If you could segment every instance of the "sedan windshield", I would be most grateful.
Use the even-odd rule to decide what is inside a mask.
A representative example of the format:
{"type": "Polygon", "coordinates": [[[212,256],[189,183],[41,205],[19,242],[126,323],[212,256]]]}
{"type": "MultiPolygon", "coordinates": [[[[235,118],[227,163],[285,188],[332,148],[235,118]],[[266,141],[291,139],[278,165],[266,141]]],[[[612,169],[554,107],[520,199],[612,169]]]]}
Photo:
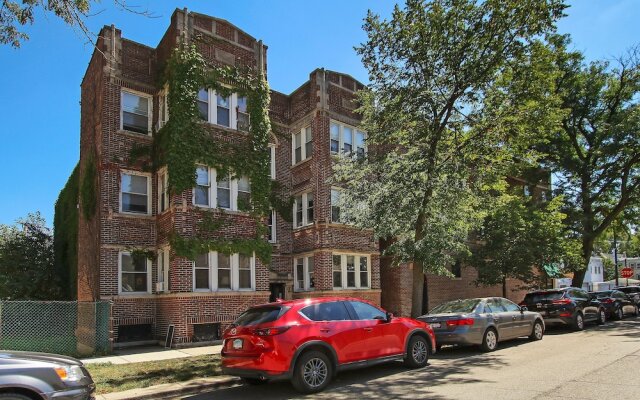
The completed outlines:
{"type": "Polygon", "coordinates": [[[447,313],[469,313],[473,312],[473,311],[480,301],[479,299],[466,299],[462,300],[458,300],[445,303],[438,306],[431,310],[430,314],[447,313]]]}

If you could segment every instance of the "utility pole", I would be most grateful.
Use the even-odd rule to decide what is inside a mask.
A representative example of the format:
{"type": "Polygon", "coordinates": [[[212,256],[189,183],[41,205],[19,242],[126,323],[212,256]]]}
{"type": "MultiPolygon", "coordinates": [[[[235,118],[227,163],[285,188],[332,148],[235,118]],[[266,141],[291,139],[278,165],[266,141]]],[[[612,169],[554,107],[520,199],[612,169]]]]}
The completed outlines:
{"type": "Polygon", "coordinates": [[[615,275],[615,282],[617,288],[619,285],[618,267],[617,246],[617,239],[615,225],[613,228],[613,235],[614,251],[614,255],[615,275]]]}

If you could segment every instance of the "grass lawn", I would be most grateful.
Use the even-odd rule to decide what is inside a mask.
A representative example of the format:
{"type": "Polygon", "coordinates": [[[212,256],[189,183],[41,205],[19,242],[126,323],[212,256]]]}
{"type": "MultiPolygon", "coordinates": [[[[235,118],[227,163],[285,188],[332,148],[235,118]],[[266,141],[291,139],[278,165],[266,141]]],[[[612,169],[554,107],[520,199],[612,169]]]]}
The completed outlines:
{"type": "Polygon", "coordinates": [[[180,382],[198,378],[216,376],[221,374],[220,361],[220,355],[206,355],[200,356],[166,360],[125,364],[85,364],[97,386],[96,390],[97,394],[102,394],[140,388],[167,383],[180,382]]]}

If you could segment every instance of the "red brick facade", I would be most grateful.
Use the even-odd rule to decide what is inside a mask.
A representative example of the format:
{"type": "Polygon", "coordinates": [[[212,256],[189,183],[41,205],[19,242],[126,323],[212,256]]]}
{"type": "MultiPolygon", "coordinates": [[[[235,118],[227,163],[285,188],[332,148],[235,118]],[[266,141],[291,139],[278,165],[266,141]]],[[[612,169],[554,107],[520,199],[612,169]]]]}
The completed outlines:
{"type": "MultiPolygon", "coordinates": [[[[177,9],[172,16],[170,25],[157,47],[153,48],[125,39],[117,28],[106,26],[101,30],[97,46],[82,83],[81,144],[81,183],[86,174],[86,164],[94,160],[98,171],[95,183],[98,206],[94,216],[80,216],[78,297],[81,302],[98,299],[113,301],[112,321],[114,342],[125,341],[123,328],[138,325],[150,326],[154,340],[163,340],[169,325],[175,325],[174,344],[192,342],[196,324],[219,324],[223,328],[249,306],[267,302],[272,292],[269,284],[278,283],[285,298],[337,295],[361,297],[380,304],[380,274],[379,247],[372,234],[331,222],[331,186],[330,121],[357,126],[360,118],[353,113],[354,92],[363,86],[349,76],[321,69],[312,72],[308,81],[290,95],[271,92],[272,144],[275,148],[276,179],[287,194],[313,193],[314,214],[308,225],[297,228],[278,215],[276,219],[276,238],[271,265],[265,265],[255,258],[252,271],[253,290],[213,291],[194,291],[194,263],[190,260],[171,254],[165,291],[157,291],[159,257],[148,262],[146,291],[134,294],[122,292],[121,254],[133,249],[157,252],[169,246],[169,235],[173,232],[187,238],[197,235],[203,212],[194,205],[192,190],[172,195],[168,209],[161,211],[158,204],[158,172],[150,172],[149,165],[130,159],[132,149],[153,144],[154,137],[121,129],[123,90],[148,96],[151,103],[150,125],[156,128],[158,121],[161,89],[157,83],[169,56],[181,37],[193,41],[207,62],[213,65],[232,65],[266,69],[266,46],[226,21],[177,9]],[[333,254],[350,254],[367,259],[370,284],[358,289],[333,290],[332,259],[333,254]],[[121,211],[122,172],[144,175],[149,183],[149,215],[131,215],[121,211]],[[313,257],[313,291],[294,291],[294,261],[298,256],[313,257]],[[303,161],[293,165],[292,135],[307,127],[311,128],[313,139],[311,154],[303,161]]],[[[247,213],[214,209],[212,218],[223,223],[215,238],[251,238],[255,236],[256,225],[247,213]]],[[[246,139],[246,134],[221,126],[205,124],[214,140],[239,142],[246,139]]]]}

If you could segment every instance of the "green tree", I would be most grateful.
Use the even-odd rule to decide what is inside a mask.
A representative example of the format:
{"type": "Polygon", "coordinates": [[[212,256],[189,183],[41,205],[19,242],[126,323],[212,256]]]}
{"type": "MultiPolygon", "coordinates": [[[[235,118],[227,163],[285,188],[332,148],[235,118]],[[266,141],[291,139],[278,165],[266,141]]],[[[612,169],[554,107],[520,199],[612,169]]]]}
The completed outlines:
{"type": "Polygon", "coordinates": [[[53,239],[51,232],[45,225],[45,221],[39,213],[30,214],[24,219],[18,220],[17,226],[0,225],[0,299],[23,300],[29,299],[46,300],[57,299],[60,293],[57,277],[54,268],[53,239]]]}
{"type": "Polygon", "coordinates": [[[544,266],[553,264],[560,265],[567,254],[568,244],[563,241],[564,226],[563,221],[566,216],[560,210],[562,199],[556,198],[549,202],[542,202],[519,195],[505,194],[495,199],[495,205],[485,220],[482,228],[477,235],[479,244],[473,252],[471,263],[478,271],[477,283],[485,285],[502,285],[503,297],[507,296],[506,282],[508,278],[518,279],[532,286],[538,286],[545,275],[544,266]]]}
{"type": "Polygon", "coordinates": [[[403,8],[396,6],[390,20],[383,20],[370,12],[363,27],[369,39],[357,49],[369,74],[370,89],[361,95],[363,119],[369,150],[367,157],[359,160],[343,158],[335,169],[334,180],[346,188],[340,202],[349,206],[348,218],[360,228],[373,228],[378,237],[394,239],[386,251],[397,263],[413,261],[412,316],[422,314],[424,272],[446,273],[446,267],[460,254],[466,254],[468,233],[483,220],[484,195],[493,187],[503,185],[503,176],[497,167],[510,160],[508,135],[520,130],[535,133],[538,125],[530,125],[531,130],[521,129],[519,118],[546,118],[540,113],[523,112],[533,104],[514,100],[505,84],[506,72],[524,74],[527,69],[519,69],[520,62],[530,50],[530,41],[553,28],[565,7],[561,1],[551,0],[506,1],[502,0],[438,0],[432,1],[408,0],[403,8]]]}
{"type": "Polygon", "coordinates": [[[568,266],[574,274],[573,286],[580,287],[597,239],[623,212],[637,205],[640,189],[640,70],[637,47],[614,63],[599,61],[585,63],[582,53],[567,50],[570,42],[568,37],[556,35],[549,40],[555,55],[555,64],[560,73],[556,83],[556,90],[562,101],[562,106],[567,112],[562,121],[562,129],[558,130],[544,149],[548,156],[548,167],[554,171],[557,193],[564,197],[567,227],[581,242],[581,263],[568,266]]]}

